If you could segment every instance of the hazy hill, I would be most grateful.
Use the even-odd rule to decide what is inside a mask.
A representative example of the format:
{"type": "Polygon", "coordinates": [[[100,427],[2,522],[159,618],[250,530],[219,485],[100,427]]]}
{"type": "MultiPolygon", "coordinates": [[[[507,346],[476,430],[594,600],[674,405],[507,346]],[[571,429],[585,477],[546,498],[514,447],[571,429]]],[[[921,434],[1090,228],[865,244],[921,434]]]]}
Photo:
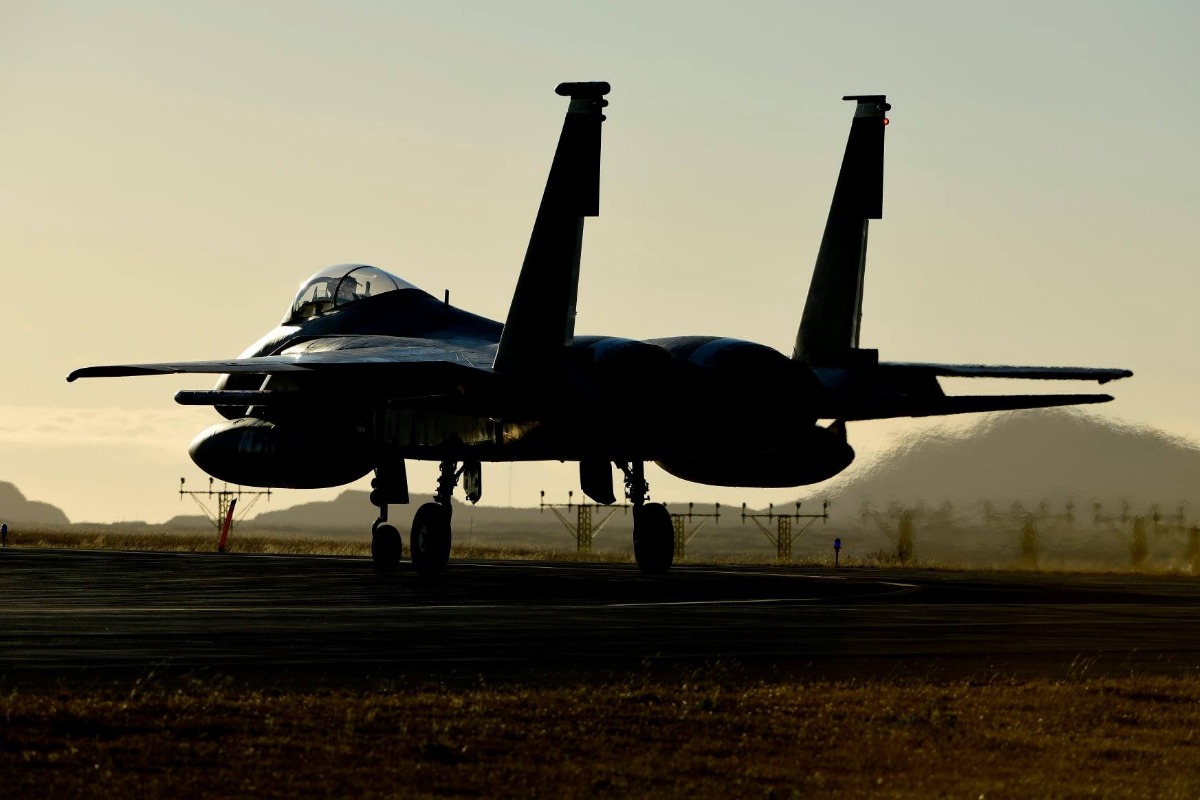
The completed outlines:
{"type": "MultiPolygon", "coordinates": [[[[573,540],[553,513],[536,508],[513,508],[469,505],[456,498],[454,504],[454,526],[456,541],[487,541],[512,545],[571,548],[573,540]]],[[[344,535],[369,538],[370,526],[378,514],[371,504],[368,491],[347,490],[333,500],[304,503],[284,509],[264,511],[242,524],[246,530],[307,534],[344,535]]],[[[395,505],[390,508],[390,519],[406,536],[416,508],[432,499],[432,495],[412,494],[408,505],[395,505]]],[[[630,524],[624,511],[618,510],[609,528],[612,532],[623,531],[619,536],[610,534],[597,544],[624,544],[631,534],[630,524]]],[[[571,521],[575,522],[575,512],[565,512],[571,521]]]]}
{"type": "MultiPolygon", "coordinates": [[[[296,528],[368,530],[377,515],[369,500],[369,492],[356,490],[346,490],[333,500],[302,503],[283,509],[261,511],[244,524],[258,528],[272,528],[287,529],[296,528]]],[[[410,498],[415,505],[426,502],[429,496],[414,495],[410,498]]]]}
{"type": "MultiPolygon", "coordinates": [[[[574,535],[551,509],[473,506],[456,497],[454,504],[454,536],[456,542],[504,546],[573,550],[577,544],[574,535]]],[[[269,534],[348,536],[366,540],[376,513],[366,491],[346,490],[333,501],[305,503],[284,509],[263,512],[242,524],[242,535],[269,534]]],[[[738,509],[724,509],[718,522],[694,519],[688,527],[689,532],[699,527],[699,531],[688,546],[688,552],[701,557],[736,554],[752,554],[767,556],[774,552],[773,546],[752,522],[742,522],[738,509]]],[[[632,547],[632,514],[627,506],[595,509],[592,513],[593,527],[600,529],[593,543],[597,551],[630,551],[632,547]]],[[[390,507],[390,521],[399,528],[407,541],[413,515],[421,504],[433,500],[430,495],[412,494],[410,504],[390,507]]],[[[561,507],[557,510],[571,526],[578,522],[578,506],[569,509],[561,507]]],[[[699,513],[712,511],[711,504],[694,509],[699,513]]],[[[685,504],[669,504],[671,510],[685,510],[685,504]]]]}
{"type": "Polygon", "coordinates": [[[990,566],[1036,563],[1043,567],[1125,569],[1132,567],[1200,572],[1200,553],[1194,552],[1189,531],[1200,515],[1200,445],[1144,427],[1114,425],[1086,413],[1062,411],[1027,411],[989,416],[972,428],[954,433],[943,430],[904,441],[867,470],[847,476],[814,496],[832,499],[830,528],[839,531],[845,545],[860,553],[896,553],[906,527],[918,557],[951,563],[990,566]],[[1155,504],[1164,512],[1159,523],[1150,513],[1155,504]],[[1092,504],[1101,503],[1103,513],[1095,516],[1092,504]],[[1183,519],[1174,515],[1182,507],[1183,519]]]}
{"type": "Polygon", "coordinates": [[[890,503],[940,505],[947,500],[959,508],[990,500],[1002,507],[1017,501],[1031,508],[1044,501],[1058,506],[1069,500],[1089,512],[1093,501],[1115,511],[1124,501],[1136,509],[1158,503],[1171,512],[1182,502],[1200,510],[1200,445],[1147,427],[1117,426],[1085,413],[1062,411],[1022,411],[991,416],[964,433],[938,433],[905,441],[881,459],[874,468],[827,488],[823,494],[836,501],[840,513],[857,512],[866,500],[878,509],[890,503]]]}
{"type": "Polygon", "coordinates": [[[5,522],[11,527],[18,525],[51,528],[61,528],[69,525],[70,521],[62,510],[50,504],[26,499],[14,484],[0,481],[0,522],[5,522]]]}

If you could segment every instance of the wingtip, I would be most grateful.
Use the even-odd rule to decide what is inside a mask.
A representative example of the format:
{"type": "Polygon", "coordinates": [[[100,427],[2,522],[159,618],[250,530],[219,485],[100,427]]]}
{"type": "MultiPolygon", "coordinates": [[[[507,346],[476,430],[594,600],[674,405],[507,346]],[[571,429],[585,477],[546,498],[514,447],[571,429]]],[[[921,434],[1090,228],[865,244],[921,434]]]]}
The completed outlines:
{"type": "Polygon", "coordinates": [[[1099,380],[1098,383],[1102,385],[1114,380],[1119,380],[1132,377],[1134,375],[1133,371],[1125,369],[1127,370],[1114,370],[1112,375],[1099,380]]]}

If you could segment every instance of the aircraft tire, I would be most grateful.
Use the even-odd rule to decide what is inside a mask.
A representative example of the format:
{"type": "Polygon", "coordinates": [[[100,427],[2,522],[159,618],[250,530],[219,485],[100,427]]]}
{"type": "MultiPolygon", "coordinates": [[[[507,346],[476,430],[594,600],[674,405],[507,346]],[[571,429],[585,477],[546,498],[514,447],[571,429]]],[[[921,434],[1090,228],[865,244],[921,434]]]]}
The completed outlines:
{"type": "Polygon", "coordinates": [[[651,503],[643,506],[635,511],[633,539],[635,559],[640,570],[645,574],[664,575],[668,572],[673,562],[674,552],[674,530],[671,515],[662,504],[651,503]]]}
{"type": "Polygon", "coordinates": [[[385,523],[377,522],[372,529],[371,553],[374,564],[380,571],[393,571],[398,568],[400,560],[403,556],[403,542],[400,532],[395,526],[385,523]]]}
{"type": "Polygon", "coordinates": [[[436,577],[444,570],[448,563],[451,543],[451,520],[450,509],[437,503],[426,503],[419,508],[414,516],[410,542],[412,561],[419,576],[429,578],[436,577]]]}

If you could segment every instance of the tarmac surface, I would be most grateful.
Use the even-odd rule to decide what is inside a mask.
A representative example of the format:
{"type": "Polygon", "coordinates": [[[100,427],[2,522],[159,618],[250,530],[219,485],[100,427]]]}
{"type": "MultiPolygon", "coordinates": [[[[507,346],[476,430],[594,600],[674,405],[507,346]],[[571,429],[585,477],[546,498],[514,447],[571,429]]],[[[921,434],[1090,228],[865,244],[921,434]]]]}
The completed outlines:
{"type": "Polygon", "coordinates": [[[936,678],[1077,677],[1145,672],[1200,673],[1200,580],[1190,577],[678,565],[666,578],[643,577],[634,566],[514,561],[455,561],[437,584],[423,584],[406,563],[398,574],[380,575],[364,558],[62,550],[11,548],[0,551],[0,687],[52,681],[72,685],[156,674],[213,675],[271,685],[395,681],[604,680],[642,673],[734,671],[752,676],[936,678]]]}

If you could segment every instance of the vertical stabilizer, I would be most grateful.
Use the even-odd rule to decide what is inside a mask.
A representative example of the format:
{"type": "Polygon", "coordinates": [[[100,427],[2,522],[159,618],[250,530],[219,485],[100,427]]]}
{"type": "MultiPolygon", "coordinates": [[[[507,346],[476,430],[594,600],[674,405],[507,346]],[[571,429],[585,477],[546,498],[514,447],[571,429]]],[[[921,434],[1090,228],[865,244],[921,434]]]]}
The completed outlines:
{"type": "Polygon", "coordinates": [[[884,95],[846,96],[857,105],[796,341],[793,358],[812,364],[837,365],[852,363],[871,354],[858,349],[861,317],[868,220],[882,217],[884,129],[887,123],[885,112],[891,108],[884,95]]]}
{"type": "Polygon", "coordinates": [[[497,371],[518,372],[554,361],[573,339],[584,217],[599,215],[599,182],[601,129],[609,84],[604,82],[560,83],[555,92],[571,99],[511,305],[500,340],[494,366],[497,371]]]}

